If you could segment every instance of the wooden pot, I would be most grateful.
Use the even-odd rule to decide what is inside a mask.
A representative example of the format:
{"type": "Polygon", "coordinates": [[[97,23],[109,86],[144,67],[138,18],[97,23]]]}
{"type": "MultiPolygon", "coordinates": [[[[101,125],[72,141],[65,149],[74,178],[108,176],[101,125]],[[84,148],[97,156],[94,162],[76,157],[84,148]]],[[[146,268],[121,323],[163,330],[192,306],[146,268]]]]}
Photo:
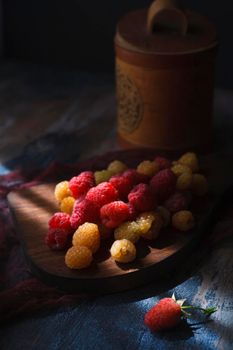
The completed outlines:
{"type": "Polygon", "coordinates": [[[118,134],[124,145],[131,147],[152,147],[163,151],[176,152],[188,150],[205,151],[210,149],[212,137],[212,115],[214,80],[214,67],[217,48],[216,31],[214,26],[204,17],[185,9],[174,0],[155,0],[148,11],[144,9],[129,13],[119,21],[115,39],[118,124],[118,134]]]}

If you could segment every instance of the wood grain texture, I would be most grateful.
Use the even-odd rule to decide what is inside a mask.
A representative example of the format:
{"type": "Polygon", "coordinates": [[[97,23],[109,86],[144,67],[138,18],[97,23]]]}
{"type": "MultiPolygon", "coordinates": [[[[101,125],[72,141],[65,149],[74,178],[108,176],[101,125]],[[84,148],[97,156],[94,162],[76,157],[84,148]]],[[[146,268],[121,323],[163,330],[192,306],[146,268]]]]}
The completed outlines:
{"type": "Polygon", "coordinates": [[[127,264],[118,264],[110,256],[109,250],[113,241],[102,242],[101,248],[95,255],[94,261],[89,268],[81,270],[72,270],[66,267],[64,261],[64,252],[55,252],[50,250],[43,241],[48,229],[48,222],[52,214],[58,210],[54,198],[53,192],[54,188],[54,184],[43,184],[11,192],[8,196],[8,200],[15,219],[15,224],[20,233],[20,237],[24,247],[24,252],[33,271],[48,283],[56,284],[62,289],[82,291],[110,292],[114,292],[131,288],[142,285],[160,277],[168,271],[175,268],[180,263],[182,259],[198,240],[203,232],[199,223],[195,229],[187,233],[182,233],[176,232],[171,228],[164,230],[156,240],[152,242],[146,241],[140,241],[137,245],[137,257],[134,262],[127,264]]]}

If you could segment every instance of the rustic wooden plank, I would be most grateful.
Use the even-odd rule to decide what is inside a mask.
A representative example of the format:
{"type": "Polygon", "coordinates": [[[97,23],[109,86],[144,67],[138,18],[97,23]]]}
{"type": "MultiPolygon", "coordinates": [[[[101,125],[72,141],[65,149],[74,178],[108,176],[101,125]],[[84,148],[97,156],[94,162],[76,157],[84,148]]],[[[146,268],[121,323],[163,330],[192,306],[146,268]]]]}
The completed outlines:
{"type": "Polygon", "coordinates": [[[21,241],[24,247],[24,250],[33,271],[44,280],[59,286],[63,289],[70,290],[98,292],[114,292],[135,287],[149,282],[157,278],[166,273],[180,263],[182,255],[188,252],[195,244],[200,236],[195,230],[185,234],[173,232],[172,228],[165,230],[155,242],[140,242],[137,246],[137,256],[136,261],[126,265],[116,264],[114,260],[110,257],[109,251],[112,241],[102,242],[101,248],[95,255],[94,262],[89,268],[79,271],[70,270],[65,266],[64,259],[64,252],[53,252],[44,244],[44,238],[47,232],[48,222],[52,214],[58,210],[53,196],[54,185],[49,184],[45,184],[12,192],[8,195],[8,199],[10,206],[15,218],[15,225],[20,233],[21,241]]]}

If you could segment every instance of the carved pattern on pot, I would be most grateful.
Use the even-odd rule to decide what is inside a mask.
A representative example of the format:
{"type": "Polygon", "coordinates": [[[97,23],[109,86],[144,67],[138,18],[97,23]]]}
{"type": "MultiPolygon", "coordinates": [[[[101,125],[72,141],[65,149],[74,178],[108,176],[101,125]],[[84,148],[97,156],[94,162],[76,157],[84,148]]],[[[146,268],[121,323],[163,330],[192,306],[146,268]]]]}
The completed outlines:
{"type": "Polygon", "coordinates": [[[117,94],[118,106],[118,128],[125,132],[131,133],[138,128],[142,119],[143,113],[143,106],[141,97],[137,87],[133,81],[123,72],[118,64],[116,67],[117,94]]]}

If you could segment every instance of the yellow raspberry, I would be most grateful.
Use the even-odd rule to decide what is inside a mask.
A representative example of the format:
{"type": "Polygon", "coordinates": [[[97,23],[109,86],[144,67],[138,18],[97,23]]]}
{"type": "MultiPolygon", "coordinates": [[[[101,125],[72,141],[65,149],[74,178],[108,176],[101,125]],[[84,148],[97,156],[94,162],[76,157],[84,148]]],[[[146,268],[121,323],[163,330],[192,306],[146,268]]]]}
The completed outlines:
{"type": "Polygon", "coordinates": [[[90,249],[84,246],[79,246],[75,247],[71,247],[67,252],[65,256],[65,264],[71,269],[82,269],[87,267],[91,264],[93,257],[92,258],[92,253],[90,249]]]}
{"type": "Polygon", "coordinates": [[[205,195],[208,191],[208,184],[207,180],[204,175],[200,174],[194,174],[192,178],[192,191],[195,195],[200,196],[201,196],[205,195]]]}
{"type": "Polygon", "coordinates": [[[107,170],[108,170],[114,175],[115,175],[119,174],[123,172],[128,168],[126,164],[118,160],[115,160],[113,161],[108,165],[107,170]]]}
{"type": "Polygon", "coordinates": [[[102,170],[94,172],[95,181],[96,185],[101,184],[99,183],[105,182],[109,180],[113,174],[111,171],[107,170],[102,170]]]}
{"type": "Polygon", "coordinates": [[[129,222],[129,221],[122,224],[115,230],[114,235],[115,240],[127,239],[133,243],[136,243],[139,239],[140,238],[139,231],[139,226],[135,221],[129,222]]]}
{"type": "Polygon", "coordinates": [[[182,191],[190,189],[192,185],[193,177],[191,173],[185,172],[178,176],[176,183],[176,189],[182,191]]]}
{"type": "Polygon", "coordinates": [[[139,226],[139,232],[141,236],[148,232],[150,229],[152,225],[154,218],[154,216],[155,212],[145,212],[141,214],[140,214],[136,220],[136,222],[139,226]]]}
{"type": "Polygon", "coordinates": [[[199,164],[198,159],[196,154],[192,152],[187,152],[180,157],[178,161],[179,163],[188,166],[192,171],[193,172],[197,172],[199,169],[199,164]]]}
{"type": "Polygon", "coordinates": [[[181,231],[187,231],[193,228],[195,224],[195,221],[193,215],[190,211],[186,210],[183,210],[176,213],[172,216],[172,226],[177,229],[181,231]]]}
{"type": "Polygon", "coordinates": [[[158,206],[157,208],[157,212],[159,213],[163,220],[163,227],[167,227],[169,224],[171,219],[171,215],[169,211],[169,210],[162,206],[158,206]]]}
{"type": "Polygon", "coordinates": [[[176,164],[172,166],[171,169],[176,176],[178,177],[182,174],[185,173],[189,173],[191,174],[192,172],[190,168],[186,165],[180,164],[176,164]]]}
{"type": "Polygon", "coordinates": [[[84,246],[88,248],[94,253],[99,249],[100,243],[100,235],[98,227],[96,224],[87,222],[82,225],[80,225],[73,235],[73,241],[72,239],[73,246],[77,247],[78,246],[84,246]]]}
{"type": "Polygon", "coordinates": [[[61,202],[60,205],[60,209],[61,211],[66,213],[70,215],[72,214],[73,209],[75,201],[75,199],[71,196],[67,196],[69,197],[65,197],[61,202]]]}
{"type": "Polygon", "coordinates": [[[144,160],[146,161],[142,161],[137,167],[137,172],[148,176],[151,177],[155,175],[159,171],[159,167],[158,163],[155,162],[157,161],[144,160]]]}
{"type": "Polygon", "coordinates": [[[158,212],[146,212],[142,214],[137,218],[136,222],[138,223],[140,230],[140,236],[146,239],[150,240],[154,240],[158,236],[160,231],[163,226],[164,222],[161,216],[158,212]]]}
{"type": "Polygon", "coordinates": [[[60,202],[66,197],[71,196],[71,193],[69,189],[69,182],[67,181],[62,181],[55,186],[54,195],[57,201],[60,202]]]}
{"type": "Polygon", "coordinates": [[[116,240],[112,245],[110,251],[112,257],[115,261],[123,263],[127,263],[132,261],[135,259],[136,255],[136,249],[133,243],[130,241],[126,239],[122,239],[120,240],[116,240]]]}

